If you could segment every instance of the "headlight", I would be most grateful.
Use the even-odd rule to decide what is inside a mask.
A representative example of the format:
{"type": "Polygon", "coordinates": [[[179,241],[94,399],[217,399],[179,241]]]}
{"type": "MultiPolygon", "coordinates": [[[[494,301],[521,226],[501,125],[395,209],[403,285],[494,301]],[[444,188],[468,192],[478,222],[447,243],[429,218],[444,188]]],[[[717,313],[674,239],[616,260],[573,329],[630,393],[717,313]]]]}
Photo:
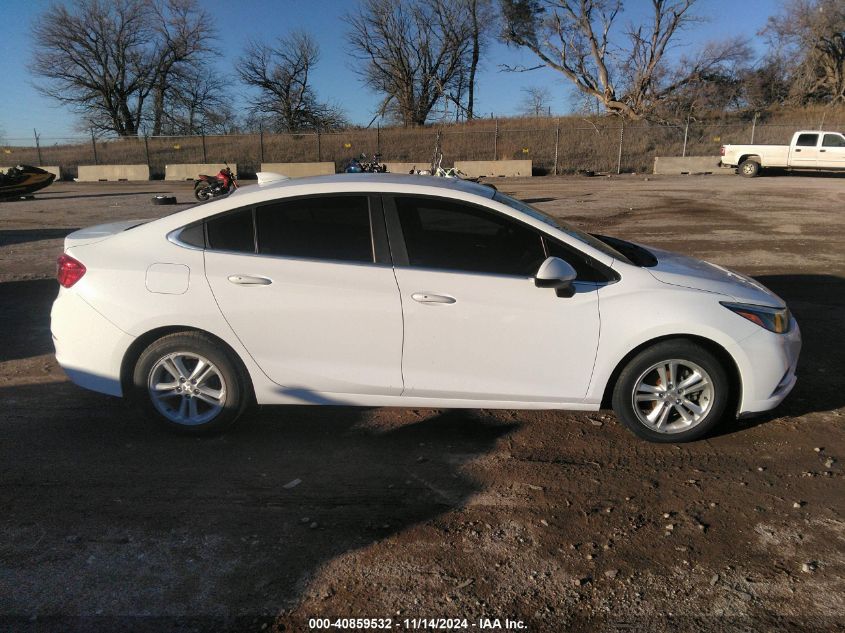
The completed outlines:
{"type": "Polygon", "coordinates": [[[735,313],[769,331],[780,334],[789,331],[791,318],[788,308],[776,308],[758,305],[723,302],[719,302],[725,307],[735,313]]]}

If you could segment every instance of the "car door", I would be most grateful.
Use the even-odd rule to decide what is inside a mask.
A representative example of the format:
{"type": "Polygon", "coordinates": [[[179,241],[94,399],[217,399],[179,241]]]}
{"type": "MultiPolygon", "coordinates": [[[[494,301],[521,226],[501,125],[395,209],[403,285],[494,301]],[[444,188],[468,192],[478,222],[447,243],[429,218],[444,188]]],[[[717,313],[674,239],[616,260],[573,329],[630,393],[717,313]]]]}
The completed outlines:
{"type": "Polygon", "coordinates": [[[825,133],[823,136],[822,145],[819,151],[819,156],[817,165],[819,168],[834,169],[845,169],[845,136],[835,133],[825,133]]]}
{"type": "Polygon", "coordinates": [[[405,329],[402,368],[406,396],[503,401],[576,401],[585,397],[597,349],[599,330],[597,285],[595,281],[577,282],[575,296],[559,299],[554,290],[535,287],[533,276],[547,256],[543,240],[538,231],[496,211],[442,198],[397,196],[386,198],[385,208],[396,275],[402,298],[405,329]]]}
{"type": "Polygon", "coordinates": [[[389,258],[380,201],[363,195],[345,195],[290,198],[221,215],[206,222],[205,273],[219,307],[235,334],[269,378],[305,401],[324,402],[316,393],[399,395],[403,387],[401,376],[402,314],[398,289],[389,258]]]}
{"type": "Polygon", "coordinates": [[[818,144],[820,135],[816,133],[803,133],[799,135],[795,145],[792,150],[792,154],[790,162],[790,167],[801,168],[816,168],[819,154],[818,144]]]}

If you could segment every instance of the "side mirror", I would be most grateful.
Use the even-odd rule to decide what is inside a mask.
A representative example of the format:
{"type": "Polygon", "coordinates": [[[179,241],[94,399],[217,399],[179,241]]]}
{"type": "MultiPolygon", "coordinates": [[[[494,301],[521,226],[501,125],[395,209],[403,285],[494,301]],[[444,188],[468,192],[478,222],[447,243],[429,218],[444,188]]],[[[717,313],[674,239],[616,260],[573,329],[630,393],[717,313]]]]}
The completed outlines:
{"type": "Polygon", "coordinates": [[[542,288],[554,288],[558,297],[570,297],[574,295],[575,290],[572,284],[577,279],[577,274],[574,268],[567,262],[557,257],[548,257],[540,267],[535,277],[535,286],[542,288]]]}

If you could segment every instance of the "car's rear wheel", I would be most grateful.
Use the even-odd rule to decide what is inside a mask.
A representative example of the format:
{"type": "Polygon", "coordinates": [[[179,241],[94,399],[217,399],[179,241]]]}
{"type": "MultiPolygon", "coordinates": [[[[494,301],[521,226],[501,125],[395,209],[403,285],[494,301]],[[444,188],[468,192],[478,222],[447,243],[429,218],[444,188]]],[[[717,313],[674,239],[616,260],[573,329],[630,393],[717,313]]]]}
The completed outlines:
{"type": "Polygon", "coordinates": [[[199,181],[195,186],[194,195],[197,200],[203,202],[209,200],[212,196],[212,186],[205,181],[199,181]]]}
{"type": "Polygon", "coordinates": [[[656,442],[684,442],[698,439],[708,434],[723,419],[730,395],[730,382],[724,367],[718,358],[699,344],[686,340],[671,340],[658,343],[636,355],[623,369],[615,386],[613,394],[613,407],[617,415],[629,429],[641,438],[656,442]]]}
{"type": "Polygon", "coordinates": [[[136,394],[156,420],[171,430],[193,434],[220,432],[233,424],[245,409],[249,401],[248,383],[241,368],[229,353],[205,335],[194,331],[168,335],[156,341],[144,350],[137,361],[133,378],[136,394]]]}
{"type": "Polygon", "coordinates": [[[760,171],[761,167],[760,163],[754,160],[748,159],[739,164],[739,172],[742,176],[751,178],[758,176],[760,171]]]}

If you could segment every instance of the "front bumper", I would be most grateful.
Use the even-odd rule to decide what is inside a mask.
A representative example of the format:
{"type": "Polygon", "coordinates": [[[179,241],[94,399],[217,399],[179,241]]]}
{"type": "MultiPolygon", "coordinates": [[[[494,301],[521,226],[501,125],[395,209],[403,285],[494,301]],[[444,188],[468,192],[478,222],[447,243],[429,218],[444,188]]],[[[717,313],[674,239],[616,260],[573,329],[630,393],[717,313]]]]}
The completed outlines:
{"type": "Polygon", "coordinates": [[[121,365],[125,354],[134,337],[124,332],[104,317],[72,290],[61,289],[51,309],[51,330],[57,360],[70,379],[83,388],[115,396],[122,396],[121,375],[121,365]]]}
{"type": "Polygon", "coordinates": [[[802,343],[800,329],[793,317],[789,332],[782,334],[774,334],[763,329],[741,342],[740,346],[745,353],[747,369],[741,368],[743,392],[738,413],[742,415],[767,411],[779,405],[793,389],[797,380],[796,371],[802,343]]]}

